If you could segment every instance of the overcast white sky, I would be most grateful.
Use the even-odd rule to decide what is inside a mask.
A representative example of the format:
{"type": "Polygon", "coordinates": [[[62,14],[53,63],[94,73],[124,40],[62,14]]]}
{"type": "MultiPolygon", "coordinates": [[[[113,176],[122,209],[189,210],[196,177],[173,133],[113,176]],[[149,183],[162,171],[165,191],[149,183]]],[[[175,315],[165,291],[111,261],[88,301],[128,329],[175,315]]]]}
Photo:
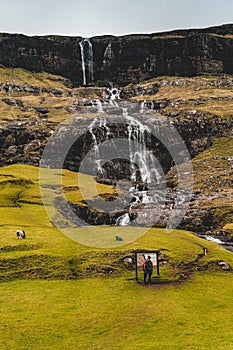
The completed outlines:
{"type": "Polygon", "coordinates": [[[96,35],[108,34],[119,35],[130,33],[148,33],[168,30],[180,28],[192,28],[205,27],[233,22],[233,0],[64,0],[0,0],[0,32],[19,33],[30,35],[56,34],[88,37],[96,35]]]}

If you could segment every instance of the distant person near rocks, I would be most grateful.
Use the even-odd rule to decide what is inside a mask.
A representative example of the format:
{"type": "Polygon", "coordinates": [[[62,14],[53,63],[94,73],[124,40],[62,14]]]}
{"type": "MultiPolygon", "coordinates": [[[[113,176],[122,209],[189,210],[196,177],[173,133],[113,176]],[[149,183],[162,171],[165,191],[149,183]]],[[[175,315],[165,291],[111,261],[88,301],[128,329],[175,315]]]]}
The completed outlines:
{"type": "Polygon", "coordinates": [[[148,274],[148,284],[152,283],[151,282],[151,278],[153,271],[153,264],[151,260],[151,258],[149,255],[146,260],[143,262],[142,267],[142,268],[144,272],[144,284],[146,284],[147,276],[148,274]]]}

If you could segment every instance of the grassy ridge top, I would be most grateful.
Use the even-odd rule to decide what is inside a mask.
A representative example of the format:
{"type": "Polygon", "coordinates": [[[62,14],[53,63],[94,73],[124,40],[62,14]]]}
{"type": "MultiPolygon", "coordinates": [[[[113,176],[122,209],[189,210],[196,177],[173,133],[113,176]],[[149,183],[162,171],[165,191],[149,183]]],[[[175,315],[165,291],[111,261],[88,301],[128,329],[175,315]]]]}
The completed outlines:
{"type": "Polygon", "coordinates": [[[195,119],[197,113],[204,113],[210,120],[213,114],[218,116],[223,119],[233,115],[233,105],[232,101],[233,93],[232,87],[233,83],[232,76],[222,77],[205,75],[192,78],[176,77],[160,77],[134,85],[132,84],[125,88],[129,90],[132,88],[144,92],[130,98],[133,100],[140,101],[146,100],[149,101],[151,100],[164,105],[162,113],[172,113],[188,114],[190,117],[195,119]]]}
{"type": "Polygon", "coordinates": [[[20,84],[24,84],[23,85],[40,87],[58,89],[67,89],[68,80],[60,76],[57,76],[46,72],[36,73],[30,72],[24,69],[20,68],[6,68],[0,67],[0,79],[1,83],[20,84]]]}
{"type": "Polygon", "coordinates": [[[45,72],[39,73],[35,73],[19,68],[8,68],[0,67],[0,82],[1,86],[0,97],[0,119],[1,123],[24,122],[35,120],[45,121],[49,123],[59,123],[70,117],[73,114],[70,108],[78,100],[85,98],[96,98],[101,94],[103,89],[99,88],[78,88],[72,89],[71,84],[67,79],[45,72]]]}

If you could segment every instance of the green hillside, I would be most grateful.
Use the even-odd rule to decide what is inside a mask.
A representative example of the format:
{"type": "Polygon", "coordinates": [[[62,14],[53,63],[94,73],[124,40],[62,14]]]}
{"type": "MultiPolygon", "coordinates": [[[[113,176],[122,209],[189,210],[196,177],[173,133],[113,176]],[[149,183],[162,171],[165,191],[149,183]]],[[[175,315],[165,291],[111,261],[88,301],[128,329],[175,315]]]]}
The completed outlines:
{"type": "MultiPolygon", "coordinates": [[[[89,226],[77,229],[64,228],[63,233],[54,226],[43,205],[39,185],[39,168],[31,165],[14,164],[0,169],[0,350],[104,350],[137,350],[141,349],[182,350],[233,350],[233,302],[232,297],[233,275],[233,254],[217,244],[204,240],[190,232],[183,230],[167,231],[161,228],[142,228],[110,226],[89,226]],[[127,269],[124,259],[132,255],[132,250],[139,249],[160,249],[160,277],[153,276],[153,285],[142,285],[143,272],[139,271],[140,282],[136,283],[134,269],[127,269]],[[117,235],[125,239],[112,248],[106,248],[117,235]],[[26,239],[16,240],[16,229],[25,229],[26,239]]],[[[207,134],[209,142],[198,148],[205,139],[195,140],[199,154],[193,160],[195,198],[191,203],[189,227],[193,229],[196,220],[202,229],[205,222],[205,214],[211,215],[213,226],[212,234],[223,230],[232,240],[233,222],[232,178],[233,174],[233,139],[230,127],[233,113],[232,94],[232,76],[202,76],[193,78],[162,77],[123,88],[124,98],[129,102],[151,101],[160,106],[159,112],[171,121],[178,115],[181,123],[192,121],[197,127],[197,135],[206,122],[211,126],[214,117],[216,125],[215,138],[207,134]],[[226,129],[219,131],[224,123],[226,129]]],[[[19,68],[11,69],[0,67],[0,117],[2,129],[6,133],[2,140],[2,165],[16,163],[38,164],[44,143],[57,124],[86,108],[92,98],[98,98],[107,103],[109,97],[103,87],[72,88],[67,79],[47,73],[33,73],[19,68]],[[28,134],[23,138],[19,132],[12,134],[12,129],[20,131],[22,124],[33,136],[31,140],[28,134]]],[[[97,194],[106,200],[116,199],[119,190],[113,186],[97,183],[93,177],[79,173],[80,184],[76,173],[64,169],[61,183],[56,189],[58,197],[62,186],[66,200],[85,209],[87,205],[84,198],[94,202],[97,194]],[[94,183],[96,188],[90,186],[94,183]]],[[[176,170],[172,168],[166,177],[172,188],[176,186],[176,170]]],[[[56,171],[50,174],[56,177],[56,171]]],[[[54,208],[47,202],[48,208],[54,208]]],[[[61,215],[61,222],[66,223],[61,215]]]]}
{"type": "MultiPolygon", "coordinates": [[[[1,338],[0,349],[39,349],[139,349],[143,348],[152,349],[159,347],[163,349],[214,349],[233,349],[233,334],[231,329],[233,310],[232,292],[233,278],[232,271],[225,271],[221,268],[220,260],[233,266],[233,255],[219,246],[184,231],[167,232],[162,229],[151,229],[142,237],[133,243],[106,250],[87,247],[70,240],[52,225],[41,202],[38,184],[38,168],[24,165],[15,165],[1,168],[0,181],[0,213],[1,217],[0,236],[0,299],[1,311],[0,332],[1,338]],[[132,250],[139,248],[160,249],[162,254],[161,277],[153,279],[156,283],[150,286],[144,286],[134,281],[134,271],[127,269],[123,260],[132,250]],[[20,228],[25,230],[28,237],[24,240],[16,240],[15,231],[20,228]],[[203,247],[208,249],[207,255],[203,256],[203,247]]],[[[97,230],[115,234],[130,234],[133,228],[125,227],[102,227],[97,230]]],[[[75,174],[66,171],[67,188],[77,185],[74,179],[75,174]]],[[[98,192],[109,193],[109,186],[99,184],[98,192]]]]}

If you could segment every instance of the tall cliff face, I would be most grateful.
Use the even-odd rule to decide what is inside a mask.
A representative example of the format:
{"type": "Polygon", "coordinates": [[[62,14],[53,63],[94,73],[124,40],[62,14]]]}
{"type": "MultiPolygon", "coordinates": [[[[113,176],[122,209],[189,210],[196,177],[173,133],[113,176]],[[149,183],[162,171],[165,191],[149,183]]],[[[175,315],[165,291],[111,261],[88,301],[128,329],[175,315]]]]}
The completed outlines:
{"type": "Polygon", "coordinates": [[[146,35],[129,35],[120,37],[108,36],[93,37],[89,40],[90,45],[81,47],[82,37],[50,36],[32,37],[16,34],[0,34],[0,64],[7,67],[18,67],[37,72],[44,71],[61,75],[70,79],[74,85],[81,85],[85,82],[84,75],[88,76],[90,69],[93,65],[94,82],[86,80],[86,84],[105,85],[108,81],[120,85],[125,85],[131,82],[135,82],[165,75],[193,76],[205,73],[222,73],[233,74],[233,65],[232,61],[233,51],[233,25],[228,25],[196,30],[184,30],[146,35]],[[88,53],[90,47],[92,52],[88,53]]]}

